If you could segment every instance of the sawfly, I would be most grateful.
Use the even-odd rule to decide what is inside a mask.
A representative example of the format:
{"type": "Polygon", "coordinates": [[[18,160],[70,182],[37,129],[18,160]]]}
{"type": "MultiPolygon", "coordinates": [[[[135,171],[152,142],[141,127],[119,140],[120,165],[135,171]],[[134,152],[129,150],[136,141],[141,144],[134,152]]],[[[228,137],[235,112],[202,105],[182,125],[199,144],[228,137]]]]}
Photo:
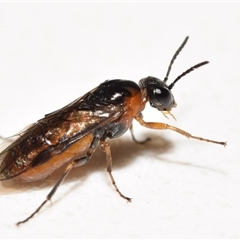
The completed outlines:
{"type": "Polygon", "coordinates": [[[112,158],[109,144],[107,140],[121,137],[129,128],[133,136],[133,140],[137,142],[133,135],[132,128],[132,123],[134,119],[144,127],[159,130],[171,130],[181,134],[186,137],[225,146],[227,142],[216,141],[192,135],[183,130],[165,123],[157,122],[148,122],[144,121],[142,113],[147,103],[165,115],[173,116],[171,110],[176,106],[176,102],[172,93],[172,89],[181,78],[194,70],[207,64],[209,61],[204,61],[193,66],[177,77],[173,82],[168,85],[167,82],[171,68],[175,60],[187,42],[188,38],[187,36],[184,41],[178,49],[171,60],[167,72],[166,77],[162,80],[151,76],[141,79],[138,84],[133,81],[120,79],[108,80],[66,106],[58,110],[46,115],[24,131],[17,135],[18,138],[11,143],[0,153],[0,181],[12,179],[18,181],[35,181],[44,179],[54,171],[66,163],[65,169],[52,189],[40,206],[28,217],[24,220],[17,223],[18,225],[26,222],[34,216],[47,202],[51,200],[54,194],[69,172],[75,167],[81,166],[87,163],[91,158],[96,148],[99,144],[106,154],[107,170],[114,188],[122,198],[130,201],[132,199],[122,194],[115,182],[112,172],[112,158]]]}

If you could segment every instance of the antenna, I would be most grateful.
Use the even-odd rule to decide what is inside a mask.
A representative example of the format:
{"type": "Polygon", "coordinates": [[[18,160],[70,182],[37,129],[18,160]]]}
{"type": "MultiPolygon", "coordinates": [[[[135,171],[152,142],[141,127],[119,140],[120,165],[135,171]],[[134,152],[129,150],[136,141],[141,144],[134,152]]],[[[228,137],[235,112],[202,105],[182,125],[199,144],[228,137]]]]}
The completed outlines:
{"type": "Polygon", "coordinates": [[[184,40],[183,42],[177,50],[171,60],[168,68],[167,73],[163,81],[166,82],[168,79],[168,77],[170,73],[172,66],[177,57],[183,48],[186,44],[189,38],[188,35],[184,40]]]}
{"type": "Polygon", "coordinates": [[[168,87],[169,90],[171,90],[177,81],[178,81],[184,76],[198,68],[209,63],[208,61],[204,61],[204,62],[199,63],[193,66],[184,72],[175,79],[168,87]]]}

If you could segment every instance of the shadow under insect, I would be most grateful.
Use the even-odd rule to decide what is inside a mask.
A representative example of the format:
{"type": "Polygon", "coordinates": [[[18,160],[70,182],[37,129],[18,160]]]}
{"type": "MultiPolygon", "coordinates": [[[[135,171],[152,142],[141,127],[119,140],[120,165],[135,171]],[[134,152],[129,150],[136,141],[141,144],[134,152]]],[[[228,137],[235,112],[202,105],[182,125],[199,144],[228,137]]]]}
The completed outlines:
{"type": "MultiPolygon", "coordinates": [[[[142,136],[143,139],[150,137],[151,140],[143,144],[138,144],[134,142],[131,138],[126,136],[123,138],[110,141],[113,166],[113,170],[121,169],[126,167],[132,164],[137,160],[137,156],[144,155],[149,155],[145,152],[151,152],[157,159],[162,154],[170,150],[174,146],[171,142],[164,138],[159,136],[159,134],[152,133],[147,136],[142,136]]],[[[107,172],[106,171],[106,157],[100,146],[98,146],[90,161],[86,164],[82,166],[74,168],[72,170],[64,181],[65,183],[80,180],[84,185],[84,179],[90,177],[92,172],[98,171],[102,171],[106,172],[106,181],[109,181],[107,172]]],[[[66,163],[65,165],[56,170],[51,174],[44,179],[40,180],[36,182],[18,182],[13,180],[5,181],[1,183],[4,188],[12,189],[16,190],[14,192],[8,191],[7,195],[8,194],[19,192],[29,189],[36,191],[41,188],[50,187],[54,185],[58,180],[63,171],[66,166],[66,163]]],[[[5,192],[3,188],[1,193],[5,192]]]]}

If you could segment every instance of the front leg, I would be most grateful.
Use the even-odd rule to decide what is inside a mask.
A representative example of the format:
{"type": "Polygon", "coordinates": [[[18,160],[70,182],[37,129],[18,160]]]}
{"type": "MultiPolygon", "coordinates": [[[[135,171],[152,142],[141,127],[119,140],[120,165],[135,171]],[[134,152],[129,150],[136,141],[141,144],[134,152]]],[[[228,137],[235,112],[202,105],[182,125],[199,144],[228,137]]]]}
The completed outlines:
{"type": "Polygon", "coordinates": [[[133,124],[131,124],[130,129],[129,127],[131,135],[134,142],[138,144],[144,144],[152,139],[149,138],[144,139],[146,140],[141,141],[137,140],[134,135],[133,130],[133,124]]]}
{"type": "Polygon", "coordinates": [[[135,119],[143,126],[152,129],[165,130],[167,129],[172,130],[181,134],[187,137],[188,138],[197,139],[197,140],[209,142],[226,146],[226,142],[222,142],[208,139],[196,136],[194,136],[187,132],[183,130],[173,126],[169,125],[165,123],[150,122],[146,122],[142,119],[141,115],[135,117],[135,119]]]}

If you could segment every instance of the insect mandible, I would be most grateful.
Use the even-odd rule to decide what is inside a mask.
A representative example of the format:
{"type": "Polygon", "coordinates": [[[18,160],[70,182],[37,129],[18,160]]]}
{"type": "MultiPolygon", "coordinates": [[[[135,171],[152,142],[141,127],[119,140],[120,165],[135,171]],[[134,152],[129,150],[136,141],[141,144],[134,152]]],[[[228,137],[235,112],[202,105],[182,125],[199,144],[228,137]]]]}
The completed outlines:
{"type": "Polygon", "coordinates": [[[69,172],[75,167],[81,166],[87,163],[91,158],[98,144],[100,144],[106,155],[107,171],[114,187],[120,196],[130,202],[131,198],[127,197],[121,193],[116,184],[112,174],[112,161],[110,147],[107,139],[112,139],[120,137],[130,128],[133,140],[137,142],[133,135],[132,128],[132,123],[133,119],[137,120],[141,125],[147,128],[162,130],[172,130],[190,138],[222,145],[225,146],[227,142],[216,141],[192,135],[183,130],[165,123],[155,122],[145,122],[143,118],[142,113],[147,102],[166,116],[168,114],[172,116],[171,111],[176,105],[174,97],[171,91],[174,86],[182,77],[196,69],[207,64],[209,61],[204,61],[191,67],[180,75],[168,86],[167,82],[171,68],[175,60],[187,42],[188,38],[187,36],[184,41],[178,49],[171,60],[167,72],[166,76],[163,81],[157,78],[151,76],[144,78],[139,81],[139,85],[132,81],[117,79],[105,81],[95,88],[61,109],[46,115],[24,131],[17,135],[19,137],[0,153],[0,181],[12,179],[18,181],[35,181],[44,179],[55,170],[66,163],[66,168],[55,185],[40,206],[28,217],[24,220],[17,223],[18,225],[26,222],[34,216],[47,202],[51,200],[54,194],[69,172]]]}

